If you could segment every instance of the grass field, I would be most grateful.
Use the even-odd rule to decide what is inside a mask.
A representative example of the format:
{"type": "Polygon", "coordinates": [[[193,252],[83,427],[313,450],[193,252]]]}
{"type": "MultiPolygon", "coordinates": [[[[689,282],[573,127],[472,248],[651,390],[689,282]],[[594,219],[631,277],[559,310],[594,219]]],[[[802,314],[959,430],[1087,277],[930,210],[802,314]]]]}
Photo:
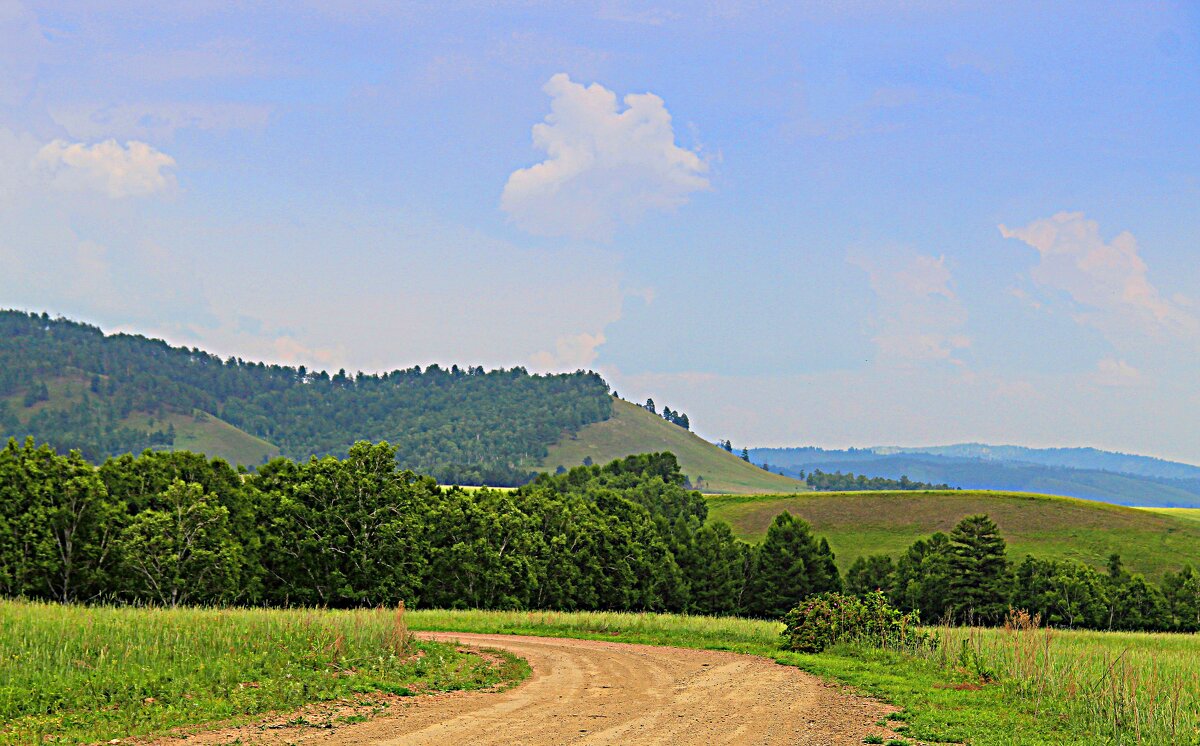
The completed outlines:
{"type": "Polygon", "coordinates": [[[919,657],[843,646],[814,656],[780,651],[778,622],[659,614],[452,611],[418,610],[398,619],[394,611],[282,611],[91,608],[0,601],[0,743],[95,742],[206,724],[245,722],[266,711],[289,712],[309,702],[339,698],[380,709],[391,696],[434,690],[483,687],[519,680],[529,669],[508,656],[500,669],[446,645],[410,641],[405,629],[546,635],[723,650],[762,655],[851,686],[903,708],[891,726],[916,741],[977,744],[1200,743],[1200,636],[1053,631],[1033,628],[933,630],[943,641],[919,657]]]}
{"type": "Polygon", "coordinates": [[[414,629],[558,636],[724,650],[763,655],[845,684],[904,708],[891,727],[920,742],[994,744],[1200,743],[1200,636],[1034,630],[935,630],[945,641],[920,659],[894,652],[844,647],[812,656],[778,650],[780,624],[766,621],[657,614],[441,611],[411,612],[409,620],[414,629]],[[965,663],[959,660],[964,642],[970,652],[965,663]]]}
{"type": "Polygon", "coordinates": [[[499,669],[476,656],[458,653],[453,646],[411,640],[394,610],[353,612],[116,608],[92,608],[0,601],[0,743],[43,743],[49,735],[59,742],[96,742],[125,736],[161,733],[174,727],[219,722],[239,722],[270,710],[290,711],[310,702],[351,698],[366,708],[386,705],[379,692],[403,695],[422,691],[481,688],[520,678],[528,668],[508,655],[499,669]]]}
{"type": "Polygon", "coordinates": [[[1155,513],[1193,522],[1200,524],[1200,508],[1144,508],[1150,512],[1155,513]]]}
{"type": "Polygon", "coordinates": [[[1071,559],[1103,567],[1110,553],[1120,553],[1128,570],[1156,578],[1187,563],[1200,567],[1200,522],[1176,515],[1068,498],[992,492],[946,491],[942,492],[830,492],[774,496],[714,496],[709,498],[710,519],[729,522],[738,536],[751,541],[760,540],[774,517],[785,510],[806,519],[820,536],[827,537],[843,572],[860,554],[885,553],[897,556],[916,540],[937,531],[949,532],[963,516],[984,512],[994,519],[1009,544],[1009,556],[1018,560],[1026,554],[1049,558],[1071,559]]]}
{"type": "Polygon", "coordinates": [[[636,405],[619,399],[613,399],[612,417],[608,420],[586,426],[578,433],[550,447],[548,457],[533,467],[552,472],[560,465],[568,468],[580,465],[589,455],[595,463],[602,464],[633,454],[668,451],[676,455],[685,474],[694,484],[702,477],[703,481],[697,488],[710,493],[779,493],[808,491],[809,487],[800,481],[765,471],[721,449],[692,433],[672,424],[636,405]]]}

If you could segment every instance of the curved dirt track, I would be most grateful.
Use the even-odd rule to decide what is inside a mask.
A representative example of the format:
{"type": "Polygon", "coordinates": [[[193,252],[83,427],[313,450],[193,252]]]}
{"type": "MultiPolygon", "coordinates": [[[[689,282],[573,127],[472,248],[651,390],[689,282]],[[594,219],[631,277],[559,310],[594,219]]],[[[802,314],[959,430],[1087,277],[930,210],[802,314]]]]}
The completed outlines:
{"type": "Polygon", "coordinates": [[[243,743],[384,744],[406,745],[495,744],[861,744],[867,734],[894,735],[874,724],[894,709],[883,704],[847,693],[803,672],[759,657],[729,653],[567,639],[432,632],[421,637],[458,642],[472,648],[500,648],[514,653],[529,661],[533,673],[525,683],[505,692],[410,698],[373,720],[332,730],[286,729],[273,731],[244,728],[190,738],[188,742],[228,743],[238,737],[243,743]]]}

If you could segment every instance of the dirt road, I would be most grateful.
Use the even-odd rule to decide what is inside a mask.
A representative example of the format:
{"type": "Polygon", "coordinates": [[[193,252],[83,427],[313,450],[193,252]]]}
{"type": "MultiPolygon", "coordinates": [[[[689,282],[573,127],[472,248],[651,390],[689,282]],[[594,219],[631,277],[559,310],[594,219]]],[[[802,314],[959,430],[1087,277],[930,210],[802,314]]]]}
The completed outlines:
{"type": "Polygon", "coordinates": [[[534,673],[526,682],[506,692],[411,698],[371,721],[330,730],[245,728],[188,738],[188,743],[228,743],[240,737],[242,743],[383,744],[407,745],[515,744],[861,744],[867,734],[894,735],[874,723],[891,711],[886,705],[846,693],[796,669],[753,656],[616,643],[549,638],[441,633],[422,636],[482,648],[501,648],[527,659],[534,673]]]}

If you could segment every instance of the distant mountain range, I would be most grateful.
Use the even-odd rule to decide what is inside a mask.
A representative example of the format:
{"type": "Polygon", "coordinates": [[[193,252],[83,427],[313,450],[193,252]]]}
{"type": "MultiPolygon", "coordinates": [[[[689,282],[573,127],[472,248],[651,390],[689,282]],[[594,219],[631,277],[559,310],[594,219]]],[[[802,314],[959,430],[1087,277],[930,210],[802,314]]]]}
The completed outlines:
{"type": "Polygon", "coordinates": [[[1200,507],[1200,466],[1155,458],[1086,448],[1063,448],[1041,449],[1013,446],[972,443],[933,447],[915,448],[890,446],[833,450],[812,447],[751,449],[753,462],[770,464],[774,470],[794,477],[818,469],[827,472],[840,471],[894,479],[905,476],[917,481],[951,484],[962,488],[1047,493],[1133,506],[1200,507]]]}

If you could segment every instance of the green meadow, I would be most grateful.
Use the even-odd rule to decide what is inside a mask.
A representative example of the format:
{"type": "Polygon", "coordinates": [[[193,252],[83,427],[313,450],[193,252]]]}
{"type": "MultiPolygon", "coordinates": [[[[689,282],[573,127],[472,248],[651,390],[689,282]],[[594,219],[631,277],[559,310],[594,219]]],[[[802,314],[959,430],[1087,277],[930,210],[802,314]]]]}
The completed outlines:
{"type": "Polygon", "coordinates": [[[881,553],[899,556],[916,540],[938,531],[948,532],[966,515],[986,513],[996,522],[1008,544],[1008,556],[1018,562],[1026,554],[1049,559],[1069,559],[1102,568],[1110,554],[1119,552],[1128,570],[1156,579],[1189,563],[1200,568],[1200,522],[1189,512],[1162,512],[1054,496],[980,491],[954,490],[948,491],[860,492],[820,492],[791,495],[736,495],[707,497],[710,520],[726,521],[741,539],[760,541],[774,517],[785,510],[810,522],[816,535],[827,537],[843,573],[858,556],[881,553]]]}
{"type": "Polygon", "coordinates": [[[918,655],[845,646],[810,656],[779,649],[780,623],[736,618],[602,612],[410,611],[401,618],[392,610],[339,611],[97,608],[0,601],[0,743],[89,742],[248,721],[268,711],[289,711],[314,701],[347,700],[384,709],[389,695],[487,687],[519,680],[529,670],[509,656],[501,669],[447,645],[411,640],[408,629],[557,636],[732,651],[765,656],[900,706],[890,725],[910,742],[952,742],[976,744],[1200,743],[1200,637],[1194,635],[1072,632],[1018,625],[994,629],[962,628],[933,629],[938,642],[918,655]]]}
{"type": "Polygon", "coordinates": [[[414,695],[420,692],[488,687],[523,677],[524,664],[508,656],[500,668],[445,644],[413,640],[395,610],[342,611],[177,609],[91,607],[0,601],[0,743],[88,742],[163,733],[175,727],[243,722],[268,711],[289,711],[312,702],[349,699],[364,707],[387,707],[387,695],[414,695]]]}

